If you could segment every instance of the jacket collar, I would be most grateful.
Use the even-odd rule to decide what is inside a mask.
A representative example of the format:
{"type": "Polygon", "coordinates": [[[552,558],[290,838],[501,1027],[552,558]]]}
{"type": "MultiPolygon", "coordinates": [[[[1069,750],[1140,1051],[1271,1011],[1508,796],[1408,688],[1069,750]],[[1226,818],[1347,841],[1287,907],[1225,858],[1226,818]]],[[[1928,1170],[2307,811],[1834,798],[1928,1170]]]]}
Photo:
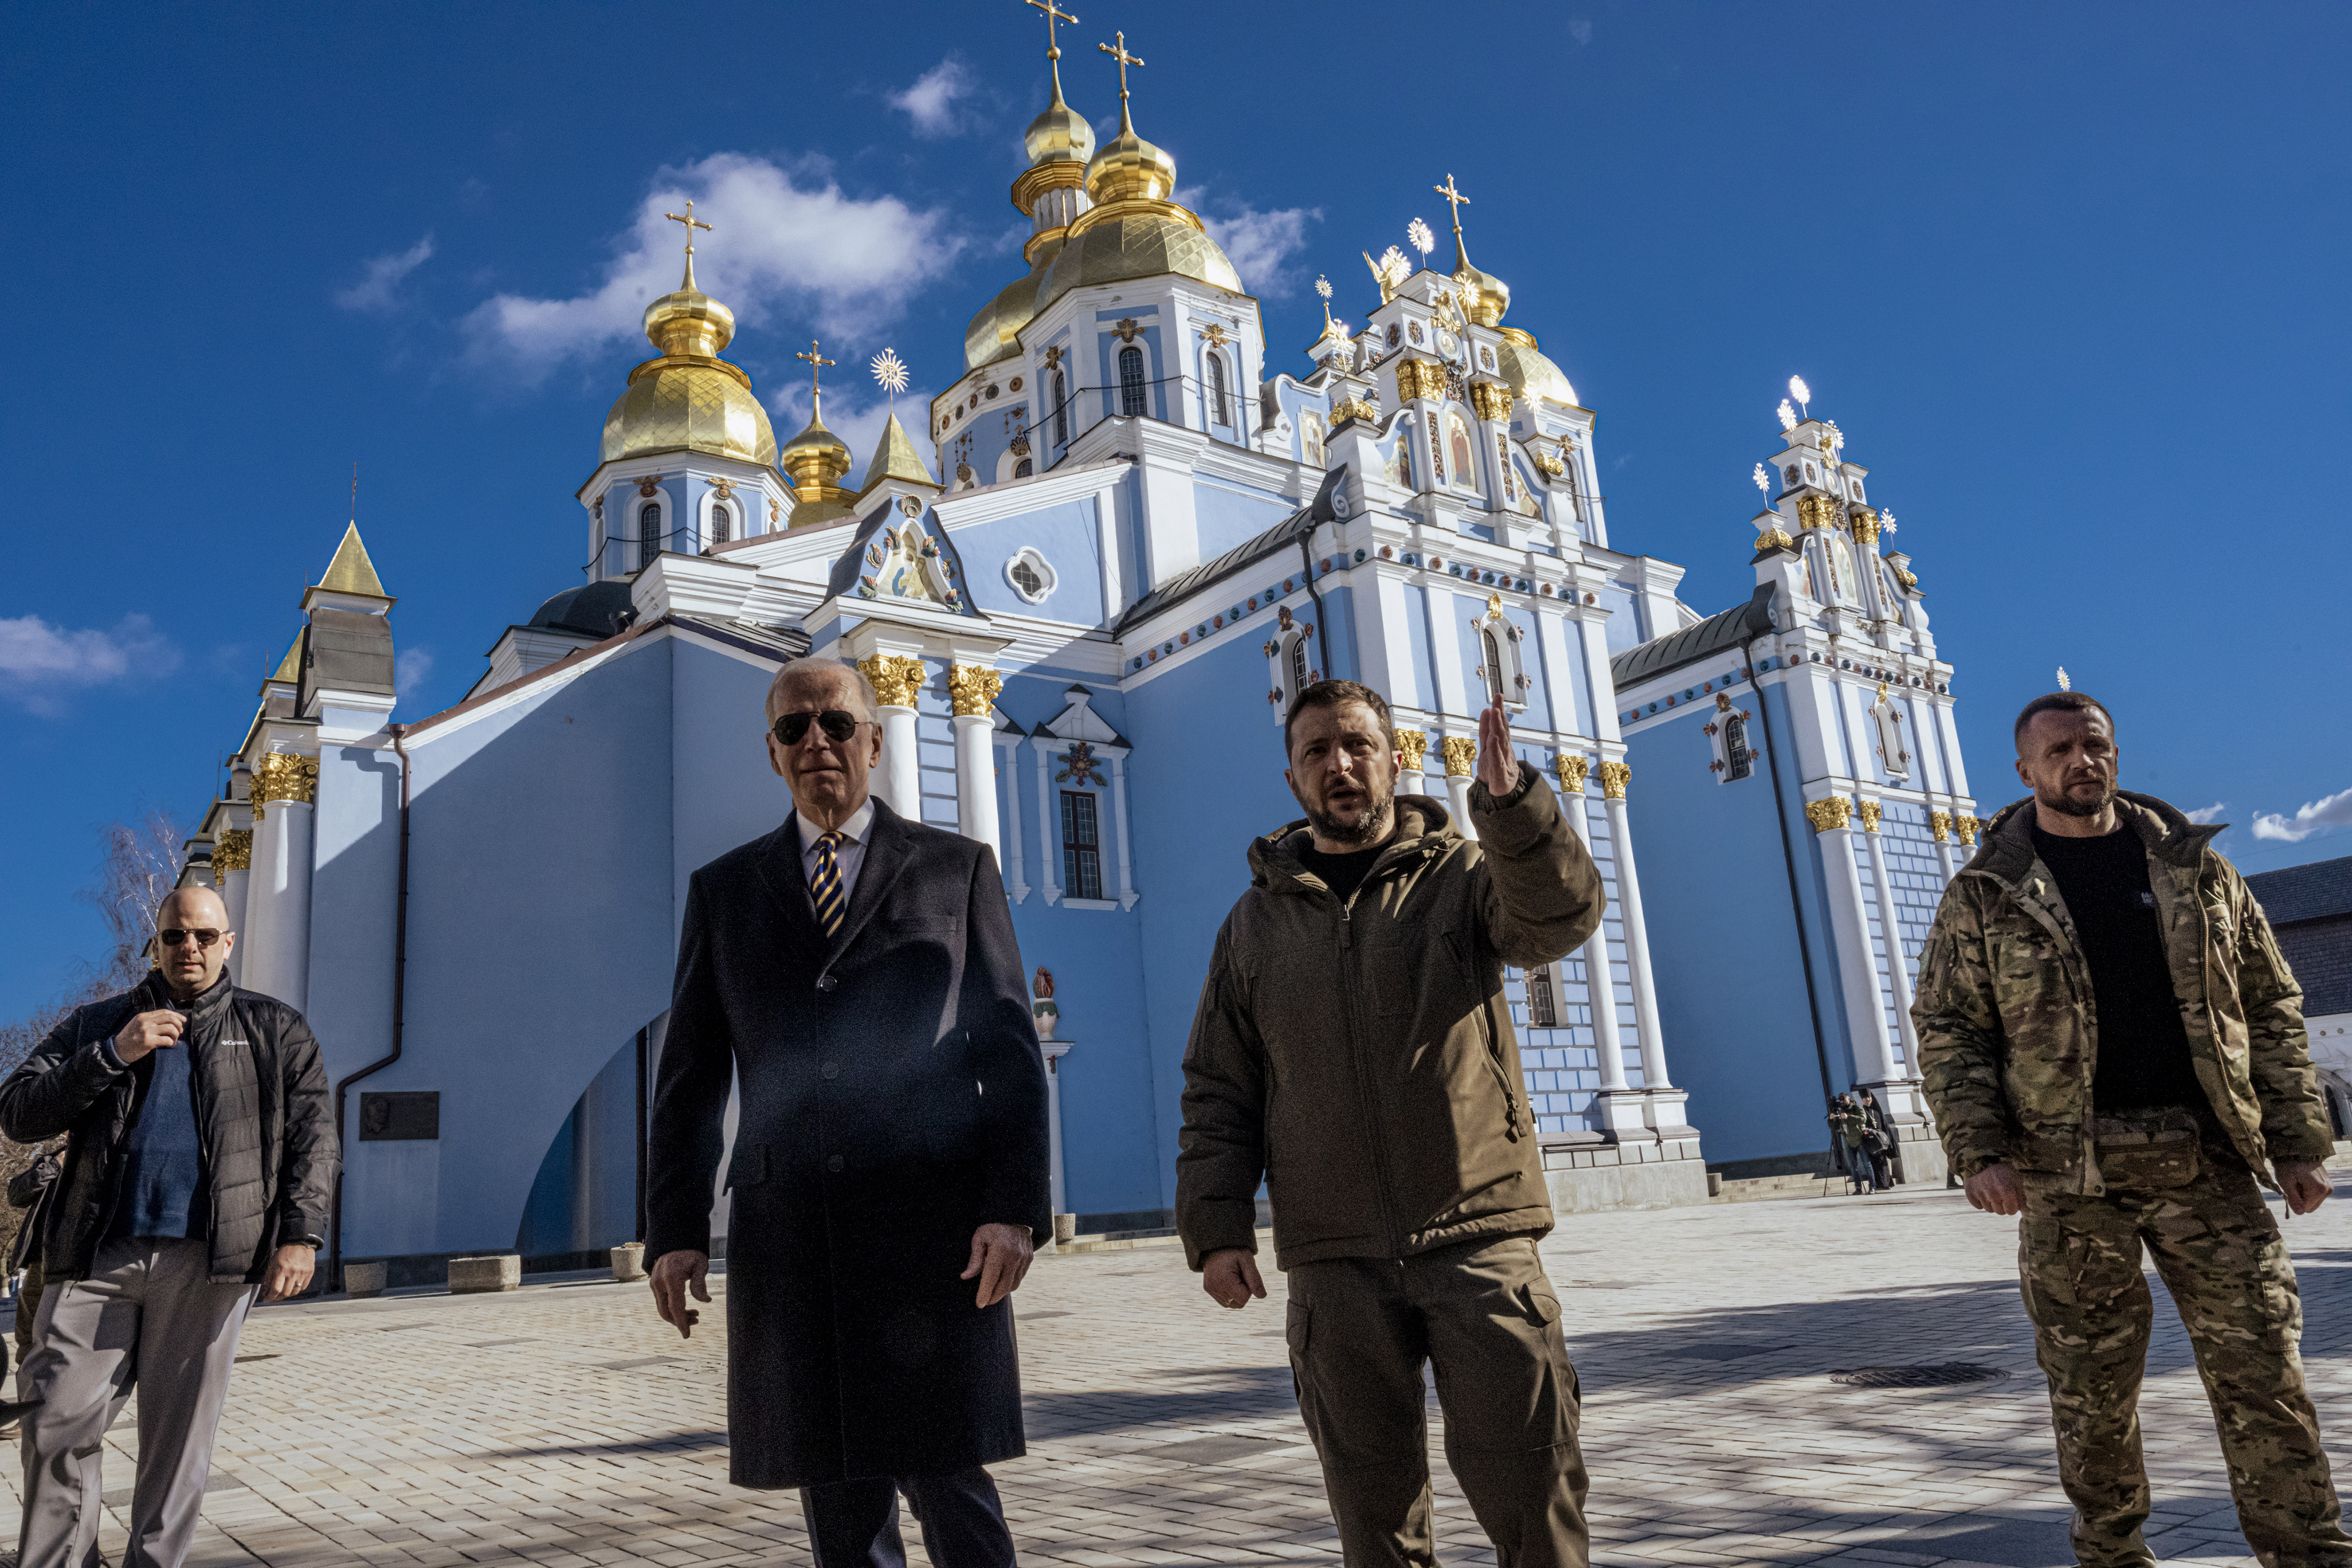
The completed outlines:
{"type": "Polygon", "coordinates": [[[146,1011],[168,1007],[187,1014],[191,1027],[209,1027],[216,1023],[231,1000],[235,988],[225,971],[213,985],[188,1003],[174,1000],[160,970],[152,970],[132,993],[137,1011],[146,1011]]]}
{"type": "MultiPolygon", "coordinates": [[[[2117,815],[2138,833],[2153,859],[2187,868],[2199,864],[2210,841],[2223,829],[2220,825],[2198,825],[2162,799],[2132,792],[2117,792],[2117,815]]],[[[1988,825],[1981,847],[1964,869],[1987,873],[2012,888],[2021,882],[2038,858],[2032,835],[2035,817],[2031,795],[2003,807],[1988,825]]]]}
{"type": "Polygon", "coordinates": [[[789,926],[809,944],[831,956],[843,952],[882,900],[909,850],[911,836],[908,822],[877,796],[870,801],[873,815],[865,837],[865,851],[841,931],[828,941],[819,930],[803,866],[797,810],[761,841],[756,862],[761,880],[784,913],[789,926]]]}
{"type": "MultiPolygon", "coordinates": [[[[1395,797],[1396,831],[1365,879],[1367,883],[1405,860],[1441,853],[1463,839],[1444,805],[1426,795],[1400,795],[1395,797]]],[[[1247,852],[1254,884],[1272,891],[1302,893],[1324,888],[1318,877],[1311,885],[1303,879],[1310,876],[1297,852],[1311,844],[1309,823],[1302,817],[1251,841],[1247,852]]]]}

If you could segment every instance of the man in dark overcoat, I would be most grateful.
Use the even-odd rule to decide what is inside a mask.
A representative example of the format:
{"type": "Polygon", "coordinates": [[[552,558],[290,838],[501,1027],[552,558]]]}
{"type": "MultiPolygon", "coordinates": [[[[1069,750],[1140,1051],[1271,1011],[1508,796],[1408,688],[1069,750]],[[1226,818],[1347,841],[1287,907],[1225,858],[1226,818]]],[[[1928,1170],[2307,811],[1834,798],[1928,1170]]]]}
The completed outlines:
{"type": "Polygon", "coordinates": [[[782,667],[766,700],[771,765],[791,785],[795,809],[778,829],[708,864],[691,877],[650,1131],[646,1251],[657,1310],[684,1334],[699,1320],[687,1298],[706,1301],[712,1202],[731,1079],[740,1090],[727,1257],[731,1481],[751,1489],[799,1488],[819,1568],[904,1568],[896,1496],[908,1496],[936,1568],[1009,1568],[1014,1550],[987,1466],[1024,1453],[1011,1297],[1051,1224],[1046,1080],[1006,898],[992,854],[978,841],[904,819],[867,792],[882,742],[873,689],[847,665],[810,658],[782,667]]]}

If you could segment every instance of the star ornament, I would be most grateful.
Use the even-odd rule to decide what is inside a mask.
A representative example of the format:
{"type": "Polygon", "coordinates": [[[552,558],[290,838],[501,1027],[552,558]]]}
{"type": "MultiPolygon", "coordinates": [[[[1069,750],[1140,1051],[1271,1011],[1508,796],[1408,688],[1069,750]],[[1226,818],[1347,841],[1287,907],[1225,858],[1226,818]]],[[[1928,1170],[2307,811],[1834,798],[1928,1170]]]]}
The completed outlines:
{"type": "Polygon", "coordinates": [[[1769,482],[1764,466],[1759,462],[1755,466],[1752,477],[1753,481],[1759,490],[1769,495],[1769,482]]]}
{"type": "Polygon", "coordinates": [[[1434,248],[1435,238],[1432,230],[1422,219],[1415,217],[1408,226],[1407,237],[1410,243],[1425,257],[1434,248]]]}
{"type": "Polygon", "coordinates": [[[1790,381],[1789,387],[1791,396],[1801,405],[1810,405],[1810,389],[1801,376],[1792,376],[1790,381]]]}
{"type": "Polygon", "coordinates": [[[879,385],[893,396],[907,390],[909,381],[908,366],[897,356],[893,348],[887,348],[870,362],[873,375],[879,385]]]}
{"type": "Polygon", "coordinates": [[[1318,275],[1315,286],[1317,293],[1323,299],[1327,300],[1333,297],[1333,289],[1326,276],[1318,275]]]}
{"type": "Polygon", "coordinates": [[[1784,398],[1779,405],[1777,414],[1784,432],[1792,431],[1798,422],[1794,407],[1789,400],[1784,398]]]}

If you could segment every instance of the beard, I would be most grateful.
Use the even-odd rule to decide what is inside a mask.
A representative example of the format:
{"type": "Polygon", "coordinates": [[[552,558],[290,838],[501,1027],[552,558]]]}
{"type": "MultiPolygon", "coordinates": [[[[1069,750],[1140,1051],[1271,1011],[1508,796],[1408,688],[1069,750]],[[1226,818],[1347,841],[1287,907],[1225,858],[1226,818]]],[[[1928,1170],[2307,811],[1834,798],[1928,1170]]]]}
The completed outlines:
{"type": "Polygon", "coordinates": [[[1394,827],[1393,786],[1377,794],[1367,790],[1364,805],[1353,822],[1348,822],[1330,812],[1302,804],[1308,821],[1317,837],[1357,849],[1369,848],[1385,841],[1394,827]]]}
{"type": "Polygon", "coordinates": [[[2105,811],[2116,798],[2118,792],[2114,781],[2103,784],[2096,797],[2087,802],[2076,798],[2065,792],[2036,789],[2037,803],[2061,815],[2080,818],[2095,817],[2105,811]]]}

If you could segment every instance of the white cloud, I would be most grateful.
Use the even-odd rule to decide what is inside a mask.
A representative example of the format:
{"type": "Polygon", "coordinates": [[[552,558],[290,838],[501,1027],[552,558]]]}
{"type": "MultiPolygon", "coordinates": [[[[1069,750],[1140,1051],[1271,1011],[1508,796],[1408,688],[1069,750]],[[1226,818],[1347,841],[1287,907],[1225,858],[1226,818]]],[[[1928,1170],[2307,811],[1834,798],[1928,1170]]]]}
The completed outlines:
{"type": "Polygon", "coordinates": [[[950,136],[962,130],[962,118],[954,110],[958,100],[969,97],[973,90],[970,72],[961,62],[950,56],[922,76],[909,88],[887,97],[888,104],[908,114],[918,135],[931,137],[950,136]]]}
{"type": "Polygon", "coordinates": [[[0,692],[30,710],[45,714],[61,711],[66,698],[76,690],[139,677],[166,674],[179,665],[179,653],[143,614],[126,616],[112,630],[66,630],[35,616],[0,619],[0,692]]]}
{"type": "Polygon", "coordinates": [[[1320,208],[1296,208],[1264,211],[1239,205],[1229,216],[1215,216],[1202,210],[1204,192],[1197,187],[1176,192],[1174,200],[1200,214],[1205,228],[1233,264],[1246,290],[1260,297],[1284,297],[1293,292],[1301,279],[1283,264],[1306,247],[1305,226],[1322,217],[1320,208]]]}
{"type": "Polygon", "coordinates": [[[429,232],[405,251],[389,253],[373,258],[365,264],[361,282],[335,292],[334,302],[347,310],[383,311],[393,307],[394,291],[404,279],[435,254],[434,237],[429,232]]]}
{"type": "Polygon", "coordinates": [[[1593,26],[1590,19],[1571,19],[1568,24],[1570,33],[1575,43],[1580,47],[1589,46],[1592,36],[1593,26]]]}
{"type": "Polygon", "coordinates": [[[2226,808],[2225,803],[2217,803],[2206,807],[2192,809],[2183,813],[2189,820],[2199,825],[2210,825],[2217,821],[2226,808]]]}
{"type": "Polygon", "coordinates": [[[663,217],[691,196],[719,226],[708,236],[697,230],[698,285],[730,307],[741,327],[760,323],[779,310],[803,313],[825,334],[862,335],[895,315],[911,294],[948,268],[965,242],[948,233],[944,213],[915,210],[892,195],[863,200],[846,196],[818,166],[790,169],[765,159],[719,153],[685,168],[662,170],[628,230],[616,238],[602,281],[590,291],[562,299],[499,294],[469,313],[478,358],[503,361],[533,382],[564,361],[637,336],[646,303],[678,287],[682,261],[680,227],[663,217]]]}
{"type": "Polygon", "coordinates": [[[2291,817],[2276,814],[2257,814],[2252,823],[2254,837],[2297,844],[2324,828],[2352,826],[2352,788],[2303,805],[2291,817]]]}
{"type": "Polygon", "coordinates": [[[395,657],[395,689],[398,700],[405,701],[412,699],[434,668],[435,658],[428,648],[422,647],[403,647],[397,649],[395,657]]]}

